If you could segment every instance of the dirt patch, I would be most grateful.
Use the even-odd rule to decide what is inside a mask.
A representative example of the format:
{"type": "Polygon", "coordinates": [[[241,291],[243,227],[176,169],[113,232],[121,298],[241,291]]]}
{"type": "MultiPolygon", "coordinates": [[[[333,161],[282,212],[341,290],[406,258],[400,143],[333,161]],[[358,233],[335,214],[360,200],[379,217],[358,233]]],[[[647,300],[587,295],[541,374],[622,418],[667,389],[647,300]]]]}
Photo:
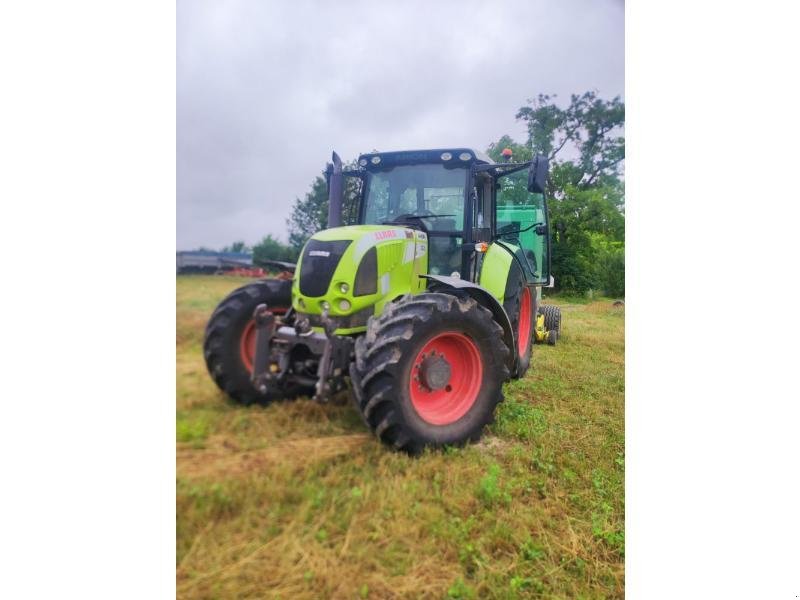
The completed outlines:
{"type": "Polygon", "coordinates": [[[508,441],[495,436],[488,435],[484,435],[479,442],[473,445],[477,448],[483,451],[487,451],[491,453],[498,453],[503,451],[511,445],[508,441]]]}
{"type": "Polygon", "coordinates": [[[190,444],[179,444],[177,451],[177,473],[179,477],[190,479],[212,479],[244,477],[255,473],[267,471],[276,465],[284,467],[288,464],[306,465],[310,462],[315,462],[329,460],[343,454],[349,454],[372,439],[368,434],[346,435],[286,440],[266,449],[241,451],[233,440],[224,436],[216,436],[209,438],[204,449],[193,448],[190,444]]]}

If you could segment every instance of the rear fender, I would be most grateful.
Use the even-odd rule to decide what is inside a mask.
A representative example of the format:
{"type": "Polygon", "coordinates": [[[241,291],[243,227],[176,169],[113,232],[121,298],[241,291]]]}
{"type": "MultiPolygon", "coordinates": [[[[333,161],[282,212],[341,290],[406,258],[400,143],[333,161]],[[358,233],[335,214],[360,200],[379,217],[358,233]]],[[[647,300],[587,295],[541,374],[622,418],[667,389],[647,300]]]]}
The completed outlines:
{"type": "Polygon", "coordinates": [[[468,281],[453,277],[434,275],[421,275],[421,277],[434,281],[442,286],[446,292],[448,288],[466,292],[477,302],[491,311],[494,319],[503,328],[504,336],[504,341],[510,350],[508,366],[512,373],[516,367],[516,344],[510,320],[502,305],[489,291],[479,285],[468,281]]]}

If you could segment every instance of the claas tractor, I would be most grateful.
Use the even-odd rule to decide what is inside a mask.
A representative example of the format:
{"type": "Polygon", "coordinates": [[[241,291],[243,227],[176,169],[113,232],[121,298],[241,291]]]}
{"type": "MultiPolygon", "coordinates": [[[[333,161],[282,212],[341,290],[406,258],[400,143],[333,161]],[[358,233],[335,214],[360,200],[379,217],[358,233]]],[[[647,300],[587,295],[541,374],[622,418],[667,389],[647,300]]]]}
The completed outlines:
{"type": "Polygon", "coordinates": [[[347,388],[365,423],[381,441],[414,455],[427,447],[457,445],[478,439],[502,398],[502,385],[510,378],[521,378],[530,367],[533,341],[554,343],[560,332],[560,315],[556,307],[540,307],[541,288],[552,284],[548,219],[545,192],[549,161],[541,156],[522,163],[496,162],[469,148],[361,154],[355,166],[346,170],[335,152],[326,170],[329,199],[328,228],[314,234],[305,245],[291,280],[259,280],[235,290],[218,305],[205,329],[204,354],[210,374],[218,386],[236,402],[251,404],[308,395],[323,403],[347,388]],[[357,190],[357,224],[342,226],[345,188],[357,190]]]}

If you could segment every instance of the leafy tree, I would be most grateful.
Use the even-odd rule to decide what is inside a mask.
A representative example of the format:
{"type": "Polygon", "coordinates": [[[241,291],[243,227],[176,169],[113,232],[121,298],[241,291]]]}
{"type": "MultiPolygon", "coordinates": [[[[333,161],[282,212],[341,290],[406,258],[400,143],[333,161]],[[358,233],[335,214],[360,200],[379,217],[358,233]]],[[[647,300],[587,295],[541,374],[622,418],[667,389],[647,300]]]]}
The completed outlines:
{"type": "MultiPolygon", "coordinates": [[[[317,176],[303,199],[296,198],[293,207],[291,216],[287,221],[289,232],[289,244],[298,254],[307,240],[315,233],[327,227],[328,199],[328,188],[326,180],[323,176],[317,176]]],[[[358,200],[361,183],[359,179],[351,177],[345,177],[345,194],[343,206],[343,224],[354,224],[357,220],[358,200]]],[[[355,161],[344,165],[345,169],[355,167],[355,161]]]]}
{"type": "Polygon", "coordinates": [[[625,287],[624,276],[625,269],[624,242],[614,241],[601,234],[590,234],[595,255],[595,281],[599,283],[599,287],[604,290],[607,295],[614,296],[624,296],[625,287]]]}
{"type": "Polygon", "coordinates": [[[221,251],[223,252],[242,253],[246,253],[250,251],[250,248],[246,245],[244,241],[235,241],[229,246],[223,247],[221,251]]]}
{"type": "Polygon", "coordinates": [[[291,245],[287,245],[275,238],[270,234],[265,237],[257,244],[253,246],[253,260],[256,265],[261,261],[269,260],[273,260],[289,262],[294,262],[298,254],[291,245]]]}
{"type": "Polygon", "coordinates": [[[598,98],[596,93],[591,91],[580,95],[572,95],[569,106],[564,109],[559,108],[553,100],[556,96],[540,95],[534,100],[529,100],[529,105],[519,108],[516,118],[527,122],[528,134],[526,146],[536,153],[547,155],[551,160],[572,153],[575,158],[562,160],[570,165],[568,171],[571,183],[587,187],[596,181],[606,178],[620,178],[624,158],[624,105],[618,96],[609,101],[598,98]]]}
{"type": "Polygon", "coordinates": [[[299,253],[306,241],[316,232],[326,227],[328,206],[326,180],[321,176],[317,176],[312,183],[311,188],[302,200],[296,197],[291,215],[287,222],[289,233],[289,245],[299,253]]]}

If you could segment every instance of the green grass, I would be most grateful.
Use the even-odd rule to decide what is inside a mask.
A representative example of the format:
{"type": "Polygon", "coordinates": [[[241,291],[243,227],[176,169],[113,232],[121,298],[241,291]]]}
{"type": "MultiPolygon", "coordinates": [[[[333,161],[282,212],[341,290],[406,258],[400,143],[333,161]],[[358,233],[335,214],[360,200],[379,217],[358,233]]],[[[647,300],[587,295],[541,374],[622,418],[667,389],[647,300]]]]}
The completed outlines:
{"type": "Polygon", "coordinates": [[[575,303],[559,297],[547,301],[562,305],[562,337],[556,346],[535,346],[532,369],[524,380],[508,383],[495,422],[478,445],[429,453],[415,459],[389,451],[371,438],[349,401],[320,405],[304,400],[243,409],[228,402],[206,373],[201,350],[203,327],[220,298],[246,281],[240,278],[189,276],[177,278],[177,585],[180,598],[621,598],[624,594],[624,307],[614,307],[611,300],[575,303]]]}

